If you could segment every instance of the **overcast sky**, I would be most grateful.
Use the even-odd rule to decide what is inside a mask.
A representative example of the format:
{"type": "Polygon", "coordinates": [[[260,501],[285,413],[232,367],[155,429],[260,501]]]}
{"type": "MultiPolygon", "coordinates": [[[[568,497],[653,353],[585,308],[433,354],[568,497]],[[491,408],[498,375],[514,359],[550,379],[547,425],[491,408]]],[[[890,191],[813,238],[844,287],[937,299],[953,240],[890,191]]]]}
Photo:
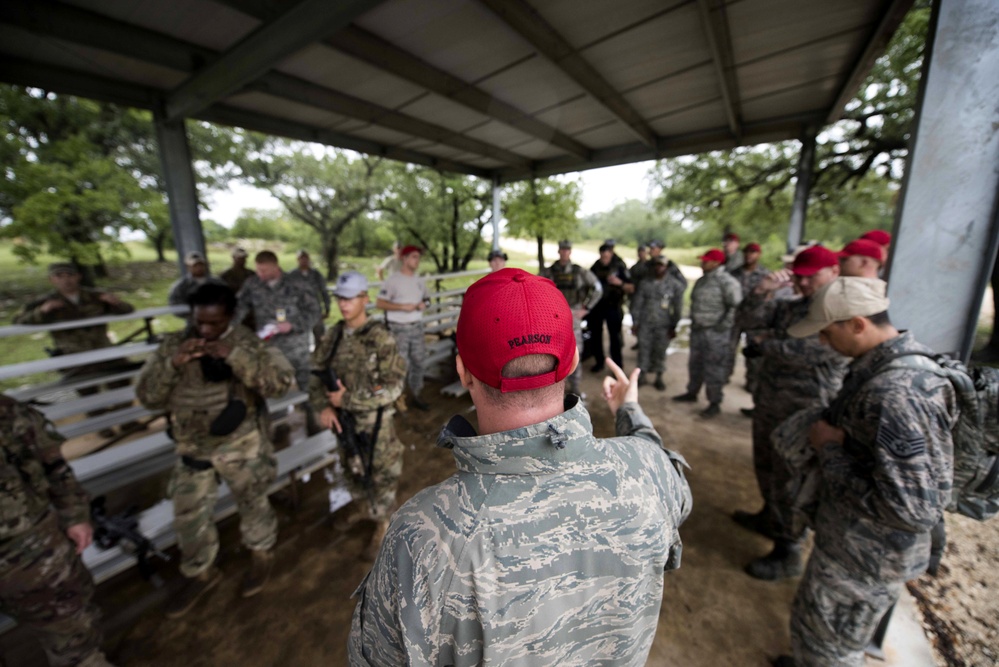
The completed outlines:
{"type": "MultiPolygon", "coordinates": [[[[648,182],[646,175],[653,163],[645,162],[580,172],[583,196],[580,215],[585,216],[609,210],[618,204],[630,199],[646,200],[648,196],[648,182]]],[[[254,208],[271,209],[279,207],[279,203],[264,191],[234,182],[229,191],[215,194],[211,206],[203,217],[230,227],[244,208],[254,208]]]]}

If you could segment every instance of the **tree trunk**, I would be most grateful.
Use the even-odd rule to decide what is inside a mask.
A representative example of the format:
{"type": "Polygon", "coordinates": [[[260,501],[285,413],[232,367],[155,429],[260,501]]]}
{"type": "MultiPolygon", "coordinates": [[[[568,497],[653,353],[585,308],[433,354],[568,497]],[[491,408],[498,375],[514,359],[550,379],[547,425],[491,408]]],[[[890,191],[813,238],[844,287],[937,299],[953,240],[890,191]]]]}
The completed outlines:
{"type": "Polygon", "coordinates": [[[331,282],[335,282],[338,275],[339,239],[338,234],[332,233],[321,233],[322,254],[327,268],[327,279],[331,282]]]}
{"type": "Polygon", "coordinates": [[[155,249],[157,254],[157,263],[164,263],[167,261],[165,255],[166,236],[167,236],[166,232],[160,232],[154,236],[153,240],[155,249]]]}
{"type": "Polygon", "coordinates": [[[537,241],[537,256],[539,269],[539,273],[543,272],[545,268],[544,261],[543,250],[543,246],[544,238],[540,235],[536,237],[537,241]]]}

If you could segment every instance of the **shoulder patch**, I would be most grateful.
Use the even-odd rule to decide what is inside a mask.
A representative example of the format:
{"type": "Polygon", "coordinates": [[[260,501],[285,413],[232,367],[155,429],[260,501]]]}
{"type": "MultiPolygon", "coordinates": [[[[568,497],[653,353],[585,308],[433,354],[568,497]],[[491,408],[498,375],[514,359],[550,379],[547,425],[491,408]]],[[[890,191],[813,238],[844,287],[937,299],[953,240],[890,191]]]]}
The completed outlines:
{"type": "Polygon", "coordinates": [[[882,422],[879,426],[876,438],[877,445],[886,449],[896,458],[908,459],[926,452],[926,438],[920,434],[894,427],[890,424],[882,422]]]}

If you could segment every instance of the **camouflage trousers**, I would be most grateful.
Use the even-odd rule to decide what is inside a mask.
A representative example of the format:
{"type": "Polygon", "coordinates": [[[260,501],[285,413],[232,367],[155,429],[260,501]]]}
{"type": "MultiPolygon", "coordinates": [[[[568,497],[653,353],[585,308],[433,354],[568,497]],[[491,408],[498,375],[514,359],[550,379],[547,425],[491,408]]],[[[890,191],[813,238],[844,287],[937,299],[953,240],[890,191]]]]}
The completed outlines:
{"type": "Polygon", "coordinates": [[[731,336],[730,330],[717,331],[710,329],[692,329],[691,333],[688,366],[689,377],[687,393],[697,395],[702,385],[706,387],[706,394],[710,403],[720,403],[723,398],[723,387],[728,382],[729,371],[731,336]]]}
{"type": "Polygon", "coordinates": [[[311,365],[308,333],[294,333],[286,335],[277,336],[271,339],[273,343],[285,356],[295,371],[296,382],[300,390],[308,392],[311,365]]]}
{"type": "Polygon", "coordinates": [[[426,351],[425,340],[422,321],[409,324],[390,323],[389,328],[396,342],[399,353],[408,363],[407,378],[407,384],[414,396],[418,396],[422,391],[424,384],[424,361],[426,357],[426,351]]]}
{"type": "Polygon", "coordinates": [[[74,545],[60,528],[55,514],[50,512],[27,533],[0,542],[0,612],[11,616],[18,622],[37,630],[50,663],[54,667],[83,664],[104,657],[100,650],[100,611],[93,603],[94,585],[91,576],[75,552],[74,545]]]}
{"type": "MultiPolygon", "coordinates": [[[[744,358],[745,368],[746,388],[749,393],[755,393],[758,382],[758,377],[762,364],[763,359],[759,357],[744,358]]],[[[733,328],[731,354],[729,374],[734,372],[735,363],[738,355],[738,347],[744,330],[733,328]]]]}
{"type": "Polygon", "coordinates": [[[852,572],[816,547],[812,552],[792,605],[790,628],[793,653],[797,667],[862,667],[865,663],[864,651],[872,638],[880,620],[889,607],[897,601],[904,581],[884,581],[868,574],[852,572]]]}
{"type": "MultiPolygon", "coordinates": [[[[377,520],[386,520],[394,510],[399,481],[403,467],[404,445],[398,438],[394,426],[394,410],[385,409],[383,414],[374,448],[371,473],[372,487],[370,494],[364,487],[361,480],[356,478],[349,472],[350,466],[343,448],[338,448],[341,464],[346,473],[347,486],[353,500],[361,506],[369,508],[370,518],[377,520]]],[[[358,431],[369,435],[373,432],[377,418],[377,412],[355,414],[358,431]]]]}
{"type": "Polygon", "coordinates": [[[794,541],[803,537],[803,525],[788,525],[789,514],[778,510],[785,501],[786,489],[793,484],[795,473],[776,452],[772,439],[773,432],[788,418],[799,410],[808,406],[814,400],[785,394],[758,391],[754,396],[754,410],[752,426],[753,464],[759,489],[770,515],[773,529],[779,538],[794,541]]]}
{"type": "Polygon", "coordinates": [[[232,492],[238,507],[242,542],[249,550],[269,550],[275,545],[277,533],[277,517],[268,499],[267,490],[276,475],[276,463],[269,440],[261,437],[258,431],[253,431],[211,457],[212,468],[198,470],[180,460],[176,464],[168,488],[168,494],[174,505],[174,526],[181,554],[180,572],[187,577],[194,577],[208,569],[216,559],[219,548],[219,536],[213,517],[219,480],[224,481],[232,492]]]}
{"type": "Polygon", "coordinates": [[[661,373],[666,370],[667,351],[670,341],[669,333],[670,329],[665,323],[660,325],[640,324],[637,329],[638,345],[638,365],[642,370],[643,374],[661,373]]]}

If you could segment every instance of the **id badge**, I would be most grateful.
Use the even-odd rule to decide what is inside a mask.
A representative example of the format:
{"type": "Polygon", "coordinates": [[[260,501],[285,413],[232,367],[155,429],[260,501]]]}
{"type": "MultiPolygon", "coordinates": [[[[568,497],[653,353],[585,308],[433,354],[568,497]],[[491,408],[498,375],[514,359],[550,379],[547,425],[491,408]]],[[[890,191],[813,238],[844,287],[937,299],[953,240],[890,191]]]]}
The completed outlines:
{"type": "Polygon", "coordinates": [[[275,312],[276,312],[276,321],[279,323],[285,322],[287,319],[287,313],[285,308],[277,308],[275,312]]]}

